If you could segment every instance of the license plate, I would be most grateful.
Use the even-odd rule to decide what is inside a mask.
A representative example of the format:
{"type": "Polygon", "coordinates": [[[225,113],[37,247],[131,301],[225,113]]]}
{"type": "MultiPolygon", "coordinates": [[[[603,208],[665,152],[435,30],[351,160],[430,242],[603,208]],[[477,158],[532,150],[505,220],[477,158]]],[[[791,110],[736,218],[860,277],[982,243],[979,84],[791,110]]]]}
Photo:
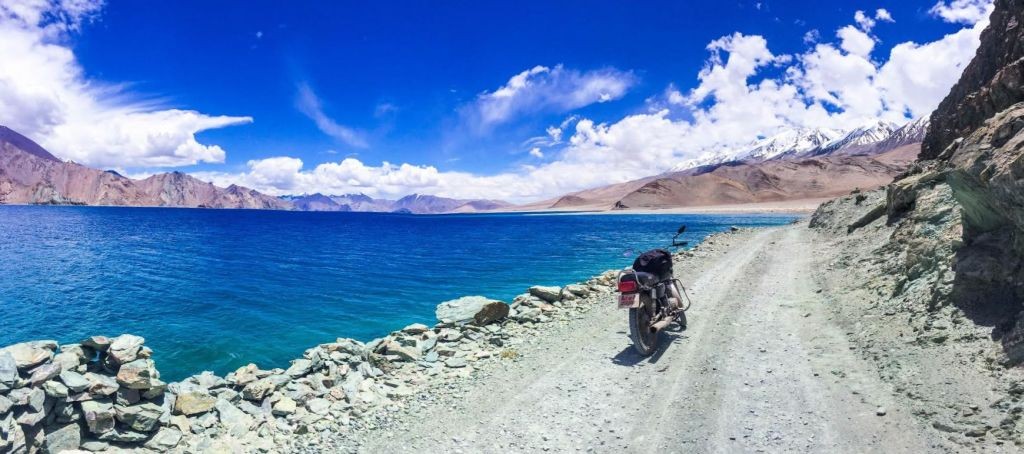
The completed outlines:
{"type": "Polygon", "coordinates": [[[618,307],[621,308],[633,308],[639,306],[639,293],[629,293],[627,294],[620,294],[619,298],[618,307]]]}

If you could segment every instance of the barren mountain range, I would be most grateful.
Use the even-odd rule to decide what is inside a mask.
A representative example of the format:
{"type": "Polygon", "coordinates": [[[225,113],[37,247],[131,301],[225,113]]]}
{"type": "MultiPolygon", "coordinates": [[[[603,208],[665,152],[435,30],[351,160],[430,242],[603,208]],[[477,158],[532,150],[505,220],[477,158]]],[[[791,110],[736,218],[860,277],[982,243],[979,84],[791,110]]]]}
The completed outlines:
{"type": "Polygon", "coordinates": [[[670,172],[627,182],[571,193],[557,198],[514,207],[524,211],[561,211],[627,209],[657,209],[729,205],[831,198],[858,189],[873,189],[890,182],[916,159],[928,124],[927,119],[919,119],[900,127],[881,121],[844,133],[826,129],[791,129],[757,141],[742,149],[719,152],[680,165],[670,172]],[[695,161],[704,163],[693,168],[695,161]]]}
{"type": "Polygon", "coordinates": [[[928,124],[925,118],[900,127],[882,120],[847,132],[821,128],[786,130],[739,149],[719,151],[678,165],[674,171],[628,182],[584,190],[544,201],[519,206],[496,200],[461,200],[414,193],[396,200],[378,199],[362,194],[329,195],[309,194],[275,197],[236,185],[222,188],[180,172],[162,173],[138,180],[59,159],[28,138],[8,128],[0,126],[0,204],[46,204],[230,208],[318,211],[394,212],[420,214],[502,211],[645,209],[726,205],[824,198],[844,194],[855,188],[872,188],[889,182],[915,159],[928,124]]]}

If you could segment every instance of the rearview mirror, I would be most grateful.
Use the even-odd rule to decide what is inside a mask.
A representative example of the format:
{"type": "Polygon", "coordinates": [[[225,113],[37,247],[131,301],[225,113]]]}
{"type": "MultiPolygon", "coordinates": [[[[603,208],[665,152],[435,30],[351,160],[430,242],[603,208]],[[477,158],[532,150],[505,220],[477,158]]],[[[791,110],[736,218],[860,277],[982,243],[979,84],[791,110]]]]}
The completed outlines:
{"type": "Polygon", "coordinates": [[[686,225],[681,225],[677,231],[677,234],[681,234],[685,232],[686,228],[686,225]]]}

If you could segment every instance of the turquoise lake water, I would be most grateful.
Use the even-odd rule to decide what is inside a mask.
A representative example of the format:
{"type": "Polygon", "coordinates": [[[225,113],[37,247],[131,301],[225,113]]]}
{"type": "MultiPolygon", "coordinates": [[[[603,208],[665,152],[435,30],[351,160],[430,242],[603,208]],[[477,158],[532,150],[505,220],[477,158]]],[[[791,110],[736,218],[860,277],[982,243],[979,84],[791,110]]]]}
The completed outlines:
{"type": "Polygon", "coordinates": [[[252,361],[264,368],[284,367],[307,348],[342,336],[367,341],[414,322],[435,323],[433,309],[440,302],[466,295],[482,295],[508,301],[531,285],[560,285],[580,281],[604,270],[626,266],[642,250],[666,246],[680,223],[689,226],[685,238],[693,243],[730,226],[767,226],[792,222],[793,215],[457,215],[423,216],[388,214],[139,208],[0,206],[0,345],[42,338],[74,343],[89,335],[132,333],[145,337],[164,379],[177,380],[206,369],[222,374],[252,361]]]}

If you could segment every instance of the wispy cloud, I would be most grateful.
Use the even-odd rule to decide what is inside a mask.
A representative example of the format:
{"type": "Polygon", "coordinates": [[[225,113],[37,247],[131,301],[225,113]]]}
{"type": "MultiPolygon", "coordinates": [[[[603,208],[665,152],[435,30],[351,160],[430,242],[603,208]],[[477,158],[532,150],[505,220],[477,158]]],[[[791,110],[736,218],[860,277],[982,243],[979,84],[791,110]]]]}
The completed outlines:
{"type": "Polygon", "coordinates": [[[320,99],[307,82],[298,83],[297,90],[296,106],[299,111],[314,121],[320,131],[344,143],[357,148],[367,148],[368,144],[362,133],[355,129],[340,124],[325,114],[320,99]]]}
{"type": "Polygon", "coordinates": [[[506,84],[493,91],[481,93],[463,112],[478,130],[486,131],[496,125],[509,122],[522,116],[539,113],[564,113],[590,105],[620,99],[638,80],[632,73],[610,68],[583,72],[558,65],[552,68],[538,65],[512,76],[506,84]]]}

